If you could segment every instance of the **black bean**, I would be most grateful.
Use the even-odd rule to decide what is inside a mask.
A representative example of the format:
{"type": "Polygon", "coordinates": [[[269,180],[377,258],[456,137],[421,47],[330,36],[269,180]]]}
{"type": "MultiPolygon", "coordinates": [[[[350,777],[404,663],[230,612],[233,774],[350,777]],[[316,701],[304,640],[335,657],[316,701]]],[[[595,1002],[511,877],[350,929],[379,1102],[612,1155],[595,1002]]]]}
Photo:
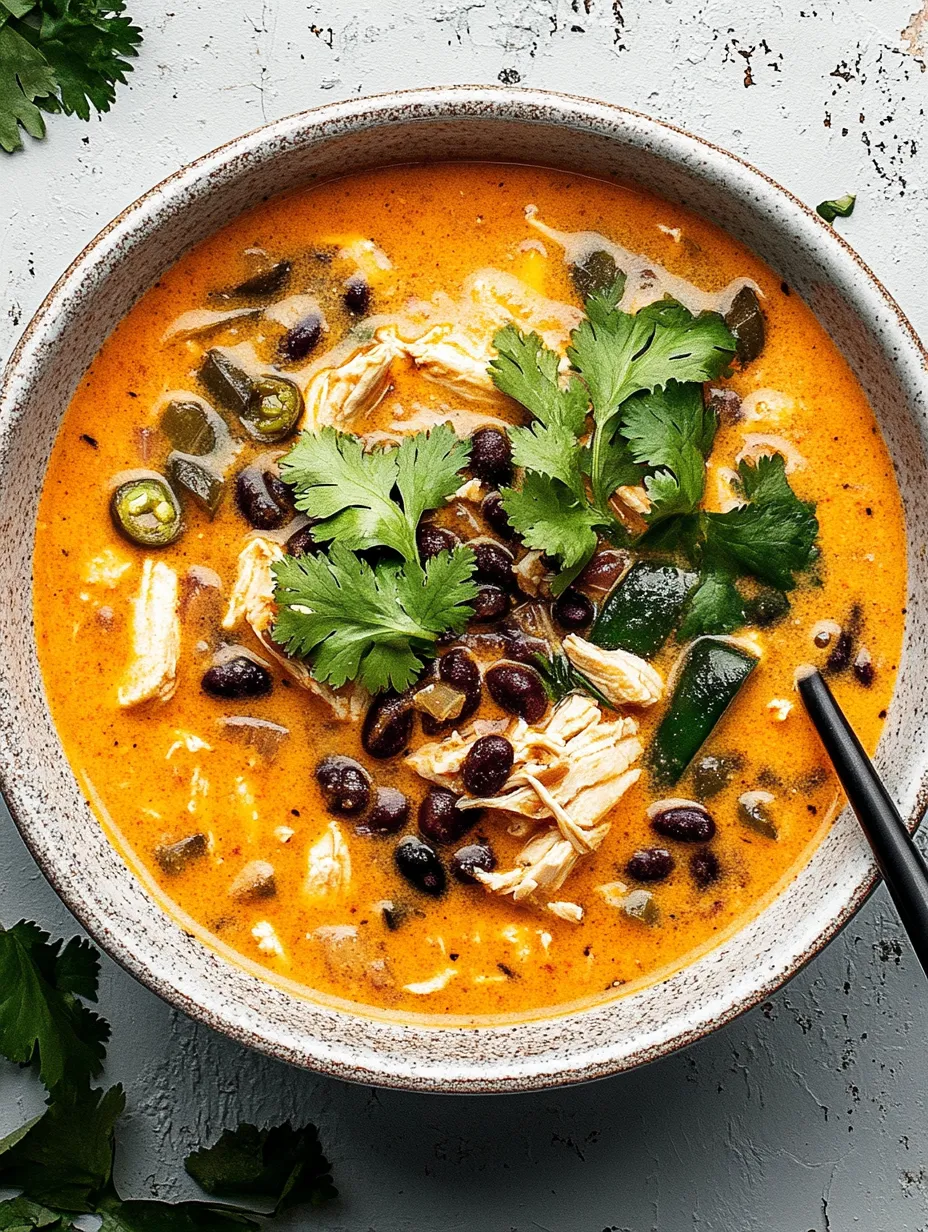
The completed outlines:
{"type": "Polygon", "coordinates": [[[391,693],[385,693],[374,699],[368,709],[362,729],[362,745],[368,754],[379,759],[391,758],[401,753],[406,748],[412,732],[414,717],[410,702],[407,698],[391,693]]]}
{"type": "Polygon", "coordinates": [[[265,667],[246,656],[239,656],[214,665],[207,670],[202,678],[201,685],[204,692],[216,698],[233,699],[264,696],[270,692],[273,684],[271,675],[265,667]]]}
{"type": "Polygon", "coordinates": [[[422,560],[426,561],[436,556],[441,552],[451,550],[460,543],[459,537],[449,529],[437,526],[431,523],[423,523],[418,527],[416,535],[417,543],[422,560]]]}
{"type": "Polygon", "coordinates": [[[627,553],[618,550],[606,549],[594,555],[578,577],[577,584],[590,590],[608,592],[613,586],[626,571],[629,564],[629,557],[627,553]]]}
{"type": "Polygon", "coordinates": [[[462,810],[457,807],[459,797],[449,790],[432,786],[420,804],[418,814],[419,831],[427,838],[437,843],[446,844],[458,841],[479,819],[479,810],[462,810]]]}
{"type": "Polygon", "coordinates": [[[510,552],[500,544],[484,541],[471,544],[476,561],[475,578],[481,582],[506,588],[511,588],[515,580],[513,573],[513,558],[510,552]]]}
{"type": "Polygon", "coordinates": [[[206,853],[208,846],[207,837],[202,832],[188,836],[172,844],[160,845],[155,849],[155,857],[159,865],[165,872],[173,874],[181,872],[186,866],[206,853]]]}
{"type": "Polygon", "coordinates": [[[319,554],[323,546],[315,539],[311,525],[305,525],[293,533],[288,539],[286,545],[287,552],[291,555],[296,557],[319,554]]]}
{"type": "Polygon", "coordinates": [[[677,805],[664,809],[651,818],[651,825],[654,830],[665,837],[684,842],[707,842],[715,835],[716,827],[713,818],[705,811],[693,805],[677,805]]]}
{"type": "Polygon", "coordinates": [[[504,710],[521,718],[531,724],[541,719],[547,709],[548,699],[541,677],[535,669],[527,665],[500,660],[485,673],[486,684],[492,697],[504,710]]]}
{"type": "Polygon", "coordinates": [[[504,430],[494,427],[485,427],[478,430],[473,434],[469,467],[473,475],[489,484],[508,484],[512,479],[513,474],[512,459],[512,450],[508,435],[504,430]]]}
{"type": "Polygon", "coordinates": [[[786,617],[790,610],[790,602],[786,595],[780,591],[765,588],[753,598],[749,599],[745,605],[745,612],[748,623],[764,628],[770,627],[786,617]]]}
{"type": "Polygon", "coordinates": [[[446,888],[446,876],[445,871],[434,849],[415,836],[407,836],[398,844],[394,854],[395,863],[399,872],[409,883],[422,892],[434,897],[440,896],[446,888]]]}
{"type": "Polygon", "coordinates": [[[371,811],[356,826],[356,833],[361,834],[386,835],[395,833],[404,827],[408,819],[410,810],[410,801],[403,793],[393,787],[379,787],[376,791],[371,811]]]}
{"type": "Polygon", "coordinates": [[[438,660],[438,676],[441,681],[463,692],[465,696],[465,702],[459,715],[454,720],[440,721],[428,715],[422,714],[422,728],[426,735],[434,735],[452,725],[459,725],[476,712],[482,699],[482,690],[480,670],[476,661],[464,647],[454,647],[438,660]]]}
{"type": "Polygon", "coordinates": [[[510,603],[508,594],[499,587],[494,585],[485,585],[479,590],[477,596],[470,602],[474,613],[473,620],[481,622],[488,622],[499,618],[509,611],[510,603]]]}
{"type": "Polygon", "coordinates": [[[242,514],[254,528],[264,530],[275,529],[283,525],[293,517],[294,511],[289,488],[273,471],[260,469],[254,466],[248,466],[239,473],[236,480],[236,503],[242,514]]]}
{"type": "Polygon", "coordinates": [[[321,315],[314,311],[309,314],[290,328],[281,340],[278,351],[286,362],[296,362],[306,358],[317,345],[322,335],[324,323],[321,315]]]}
{"type": "Polygon", "coordinates": [[[476,871],[491,872],[496,868],[496,859],[488,844],[479,842],[459,848],[450,858],[451,871],[457,880],[467,883],[473,883],[478,880],[475,875],[476,871]]]}
{"type": "Polygon", "coordinates": [[[695,851],[690,859],[690,872],[699,889],[703,889],[719,879],[721,872],[720,864],[714,853],[707,849],[695,851]]]}
{"type": "Polygon", "coordinates": [[[356,273],[348,278],[344,285],[343,296],[343,301],[348,311],[356,315],[363,315],[367,310],[370,303],[370,287],[362,274],[356,273]]]}
{"type": "Polygon", "coordinates": [[[649,882],[663,880],[673,871],[674,861],[670,852],[662,848],[647,848],[635,852],[626,865],[626,871],[628,876],[636,880],[649,882]]]}
{"type": "Polygon", "coordinates": [[[328,811],[335,814],[356,815],[365,811],[370,804],[372,784],[370,776],[361,764],[349,757],[341,755],[331,755],[324,758],[317,766],[315,776],[324,798],[328,811]]]}
{"type": "Polygon", "coordinates": [[[484,499],[481,506],[481,512],[484,519],[495,532],[505,539],[512,539],[517,537],[515,532],[503,507],[501,495],[497,490],[488,494],[484,499]]]}
{"type": "Polygon", "coordinates": [[[465,789],[473,796],[484,797],[494,796],[502,789],[512,771],[514,752],[511,743],[501,735],[487,735],[477,739],[468,752],[462,767],[462,778],[465,789]]]}
{"type": "Polygon", "coordinates": [[[571,630],[583,629],[590,625],[595,614],[594,606],[591,600],[581,592],[572,588],[568,588],[557,598],[553,609],[556,620],[564,628],[571,630]]]}
{"type": "Polygon", "coordinates": [[[513,621],[508,621],[503,627],[503,635],[505,639],[506,657],[521,663],[537,666],[536,656],[541,653],[547,660],[550,656],[550,647],[544,639],[527,633],[513,621]]]}

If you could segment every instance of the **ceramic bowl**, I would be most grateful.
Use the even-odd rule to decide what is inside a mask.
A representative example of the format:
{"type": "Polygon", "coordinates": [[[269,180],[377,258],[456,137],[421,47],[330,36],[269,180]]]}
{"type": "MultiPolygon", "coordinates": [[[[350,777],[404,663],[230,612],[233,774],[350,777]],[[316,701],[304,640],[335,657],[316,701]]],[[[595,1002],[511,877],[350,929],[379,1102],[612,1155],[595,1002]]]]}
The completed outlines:
{"type": "Polygon", "coordinates": [[[910,591],[903,665],[876,761],[907,817],[919,816],[926,779],[926,749],[920,712],[928,651],[928,560],[919,547],[928,532],[925,352],[892,298],[834,231],[781,187],[730,153],[658,121],[595,101],[524,90],[463,87],[402,93],[323,107],[261,128],[184,167],[133,204],[88,246],[47,297],[13,355],[0,390],[0,721],[0,781],[13,816],[38,863],[61,897],[97,942],[137,978],[187,1014],[276,1057],[342,1078],[418,1090],[474,1092],[527,1090],[600,1077],[638,1065],[695,1040],[770,994],[828,941],[859,907],[874,883],[874,866],[852,815],[842,815],[804,868],[757,917],[699,960],[645,989],[580,1012],[476,1027],[444,1028],[422,1019],[363,1016],[268,982],[203,942],[162,910],[106,839],[62,752],[44,696],[32,630],[30,565],[37,500],[57,428],[77,382],[110,330],[157,277],[186,250],[265,195],[377,165],[455,158],[535,163],[637,184],[709,217],[764,258],[812,307],[852,366],[870,399],[892,453],[908,519],[910,591]]]}

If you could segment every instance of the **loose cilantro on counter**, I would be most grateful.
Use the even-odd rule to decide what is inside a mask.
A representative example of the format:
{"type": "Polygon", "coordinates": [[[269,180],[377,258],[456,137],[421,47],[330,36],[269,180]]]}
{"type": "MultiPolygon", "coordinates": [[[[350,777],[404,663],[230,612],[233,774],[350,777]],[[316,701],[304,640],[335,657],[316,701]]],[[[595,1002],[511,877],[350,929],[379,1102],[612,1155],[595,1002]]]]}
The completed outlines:
{"type": "Polygon", "coordinates": [[[224,1133],[214,1146],[195,1151],[186,1159],[186,1169],[208,1194],[223,1198],[221,1206],[208,1202],[122,1201],[113,1181],[116,1126],[126,1104],[120,1085],[105,1091],[90,1086],[90,1078],[101,1070],[110,1027],[83,1003],[96,1000],[99,966],[97,951],[86,941],[54,942],[33,923],[21,922],[8,929],[0,928],[0,1054],[15,1063],[34,1066],[48,1092],[46,1110],[0,1140],[0,1188],[23,1191],[18,1197],[0,1201],[0,1231],[28,1232],[32,1229],[73,1229],[73,1216],[90,1213],[102,1216],[101,1232],[232,1232],[265,1227],[268,1221],[260,1212],[270,1208],[275,1213],[300,1202],[318,1206],[337,1195],[314,1125],[262,1129],[248,1124],[224,1133]]]}
{"type": "Polygon", "coordinates": [[[837,217],[847,218],[852,214],[856,203],[856,195],[848,193],[839,198],[826,200],[817,205],[816,211],[826,222],[833,224],[837,217]]]}
{"type": "Polygon", "coordinates": [[[125,14],[124,0],[0,0],[0,147],[9,153],[23,148],[21,129],[39,140],[46,135],[42,112],[73,114],[89,120],[91,108],[106,113],[114,101],[116,84],[125,82],[133,66],[125,57],[135,57],[143,33],[125,14]]]}

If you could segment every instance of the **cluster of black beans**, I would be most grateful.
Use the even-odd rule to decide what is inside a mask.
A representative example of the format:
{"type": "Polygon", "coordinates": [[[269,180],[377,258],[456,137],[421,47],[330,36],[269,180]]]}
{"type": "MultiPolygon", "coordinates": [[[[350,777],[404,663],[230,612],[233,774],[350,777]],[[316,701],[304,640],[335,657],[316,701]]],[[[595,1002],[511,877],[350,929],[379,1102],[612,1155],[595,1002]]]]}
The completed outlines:
{"type": "MultiPolygon", "coordinates": [[[[721,867],[717,857],[705,844],[709,843],[716,833],[716,823],[706,809],[694,804],[682,804],[669,805],[651,818],[651,827],[659,835],[678,843],[701,845],[689,858],[690,873],[699,889],[705,889],[721,877],[721,867]]],[[[674,870],[676,862],[670,850],[664,847],[653,846],[636,851],[625,865],[625,872],[631,879],[641,882],[656,882],[665,880],[674,870]]]]}
{"type": "MultiPolygon", "coordinates": [[[[413,888],[436,898],[446,890],[447,870],[436,848],[457,845],[480,819],[480,810],[463,810],[458,807],[459,797],[449,790],[432,785],[420,803],[417,814],[418,834],[404,836],[394,850],[394,861],[398,871],[413,888]]],[[[316,777],[328,811],[337,816],[354,818],[356,833],[381,837],[394,835],[407,826],[412,805],[406,795],[392,786],[376,786],[367,770],[351,757],[330,754],[317,765],[316,777]]],[[[472,796],[489,796],[499,791],[509,777],[513,762],[513,746],[502,736],[490,735],[478,739],[469,751],[462,769],[463,785],[472,796]]],[[[497,864],[487,839],[481,837],[454,850],[447,864],[453,876],[463,883],[474,883],[477,870],[491,872],[497,864]]]]}

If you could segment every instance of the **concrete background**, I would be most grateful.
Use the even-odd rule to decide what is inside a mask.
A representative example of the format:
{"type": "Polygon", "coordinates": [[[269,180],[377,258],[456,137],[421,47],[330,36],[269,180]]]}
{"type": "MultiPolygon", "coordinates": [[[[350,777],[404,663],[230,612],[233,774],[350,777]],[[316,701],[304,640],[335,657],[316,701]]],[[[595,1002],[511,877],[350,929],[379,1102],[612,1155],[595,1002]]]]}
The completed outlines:
{"type": "MultiPolygon", "coordinates": [[[[242,1118],[313,1117],[318,1123],[343,1195],[339,1204],[289,1225],[355,1232],[754,1232],[917,1232],[928,1227],[928,1111],[926,1107],[928,988],[882,889],[824,954],[768,1003],[692,1049],[640,1071],[585,1088],[513,1098],[416,1097],[356,1088],[291,1070],[246,1052],[173,1012],[107,962],[101,1004],[115,1028],[106,1078],[127,1084],[129,1103],[117,1173],[123,1195],[175,1198],[188,1191],[180,1161],[190,1147],[242,1118]]],[[[695,131],[745,156],[810,203],[853,190],[859,194],[854,217],[838,225],[927,335],[925,215],[928,163],[921,149],[928,103],[928,7],[915,0],[673,0],[329,0],[186,0],[173,6],[129,0],[130,11],[146,32],[142,55],[112,114],[88,124],[53,116],[47,141],[0,162],[0,359],[4,359],[45,292],[75,254],[120,209],[177,166],[263,121],[334,99],[395,88],[454,82],[505,82],[577,92],[628,105],[695,131]]],[[[75,930],[3,813],[0,817],[0,920],[31,917],[56,934],[75,930]]],[[[0,1066],[0,1133],[18,1123],[40,1097],[20,1076],[0,1066]]]]}

